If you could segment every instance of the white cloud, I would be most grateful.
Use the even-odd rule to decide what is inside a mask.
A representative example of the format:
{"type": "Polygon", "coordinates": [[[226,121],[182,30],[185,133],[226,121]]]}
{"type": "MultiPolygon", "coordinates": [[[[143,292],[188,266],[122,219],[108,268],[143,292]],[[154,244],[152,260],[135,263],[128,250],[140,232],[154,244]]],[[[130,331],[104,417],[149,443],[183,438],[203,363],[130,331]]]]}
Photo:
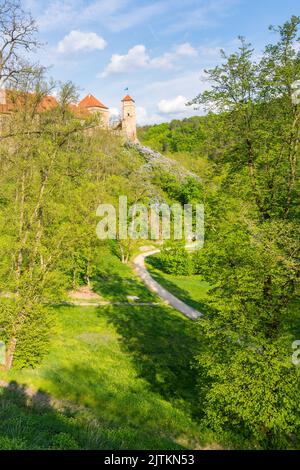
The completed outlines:
{"type": "Polygon", "coordinates": [[[178,96],[172,99],[167,100],[167,99],[160,100],[158,103],[158,108],[161,113],[166,114],[178,114],[186,112],[187,109],[186,104],[188,101],[188,99],[182,95],[178,95],[178,96]]]}
{"type": "Polygon", "coordinates": [[[196,57],[198,54],[197,50],[189,43],[187,42],[177,46],[176,51],[177,54],[186,57],[196,57]]]}
{"type": "Polygon", "coordinates": [[[77,5],[73,2],[69,0],[60,1],[56,0],[48,5],[38,17],[37,22],[38,20],[39,29],[44,31],[45,30],[51,30],[56,29],[71,22],[76,21],[76,9],[77,5]]]}
{"type": "Polygon", "coordinates": [[[117,22],[118,13],[122,8],[126,7],[130,0],[96,0],[90,3],[82,0],[52,0],[54,1],[49,1],[45,8],[42,7],[43,2],[39,1],[32,7],[30,9],[35,17],[36,17],[41,31],[49,31],[56,30],[70,26],[74,28],[92,21],[102,24],[107,25],[109,19],[112,15],[116,15],[116,20],[117,22]]]}
{"type": "Polygon", "coordinates": [[[103,72],[100,76],[105,77],[111,74],[123,73],[138,68],[150,68],[169,69],[173,67],[177,60],[183,57],[194,57],[197,55],[197,51],[189,43],[185,43],[178,46],[171,52],[167,52],[160,56],[152,58],[149,55],[144,45],[137,45],[130,49],[127,54],[122,55],[116,54],[112,55],[110,62],[103,72]]]}
{"type": "Polygon", "coordinates": [[[77,31],[73,30],[60,41],[58,45],[58,53],[65,53],[74,52],[82,50],[102,50],[106,47],[107,43],[102,37],[97,34],[93,32],[87,32],[77,31]]]}
{"type": "Polygon", "coordinates": [[[106,23],[107,19],[112,15],[117,14],[119,10],[123,8],[128,6],[129,0],[97,0],[83,8],[82,13],[82,19],[88,21],[98,19],[96,20],[102,21],[106,23]]]}
{"type": "Polygon", "coordinates": [[[44,31],[49,31],[58,30],[67,26],[75,28],[88,24],[92,22],[103,25],[113,32],[118,32],[138,26],[149,21],[150,19],[167,11],[170,7],[168,0],[164,1],[160,0],[147,5],[138,5],[139,2],[134,2],[131,0],[96,0],[92,1],[82,0],[48,0],[45,8],[42,1],[28,0],[23,0],[23,2],[33,4],[31,11],[37,19],[40,29],[44,31]]]}
{"type": "Polygon", "coordinates": [[[163,122],[165,120],[159,114],[153,113],[148,113],[147,109],[145,107],[139,106],[136,108],[137,124],[141,126],[155,124],[163,122]]]}
{"type": "Polygon", "coordinates": [[[123,55],[116,54],[112,55],[110,62],[104,71],[100,76],[105,77],[111,74],[120,73],[133,69],[137,68],[146,67],[150,60],[149,56],[147,55],[145,45],[137,45],[130,49],[127,54],[123,55]]]}
{"type": "Polygon", "coordinates": [[[113,107],[109,109],[109,111],[110,117],[115,118],[119,118],[120,116],[120,111],[117,107],[113,107]]]}
{"type": "Polygon", "coordinates": [[[197,57],[198,53],[197,51],[190,43],[186,42],[177,46],[177,47],[170,52],[166,52],[161,56],[154,58],[149,62],[152,67],[163,68],[167,69],[174,67],[174,63],[176,63],[179,59],[197,57]]]}
{"type": "Polygon", "coordinates": [[[148,110],[153,109],[153,97],[156,97],[154,106],[156,107],[157,112],[164,116],[164,121],[179,118],[188,117],[196,115],[200,115],[204,114],[204,108],[199,109],[195,106],[182,106],[182,105],[196,97],[197,95],[210,87],[208,83],[204,80],[205,76],[203,70],[199,69],[197,70],[193,70],[185,71],[181,74],[177,73],[176,76],[166,80],[160,80],[145,84],[143,91],[143,104],[148,110]],[[166,109],[165,101],[173,101],[176,96],[184,96],[186,101],[181,100],[181,104],[182,113],[167,114],[158,109],[158,104],[159,102],[163,101],[163,109],[166,109]]]}
{"type": "Polygon", "coordinates": [[[161,56],[154,58],[149,62],[149,66],[153,67],[154,68],[161,68],[166,69],[171,68],[175,65],[173,63],[174,57],[175,56],[171,53],[166,53],[161,56]]]}
{"type": "MultiPolygon", "coordinates": [[[[220,60],[221,56],[220,52],[223,47],[223,49],[226,47],[217,46],[212,46],[208,45],[206,46],[202,46],[199,48],[199,52],[200,58],[202,63],[210,62],[214,64],[215,62],[220,60]]],[[[227,44],[226,46],[227,49],[227,44]]]]}

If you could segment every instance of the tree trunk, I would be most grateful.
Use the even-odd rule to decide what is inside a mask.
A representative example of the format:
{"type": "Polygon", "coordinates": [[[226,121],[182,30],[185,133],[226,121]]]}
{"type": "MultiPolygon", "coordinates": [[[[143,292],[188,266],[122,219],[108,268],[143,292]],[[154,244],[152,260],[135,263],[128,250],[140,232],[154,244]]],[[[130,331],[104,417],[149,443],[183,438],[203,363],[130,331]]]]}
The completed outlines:
{"type": "Polygon", "coordinates": [[[12,366],[17,343],[19,334],[22,329],[26,317],[26,313],[24,308],[22,308],[15,321],[13,328],[12,335],[8,343],[8,346],[6,351],[5,366],[5,370],[9,370],[12,366]]]}
{"type": "Polygon", "coordinates": [[[13,360],[17,342],[17,338],[15,337],[14,337],[10,339],[8,347],[6,352],[6,356],[5,361],[4,368],[6,371],[11,369],[11,368],[13,364],[13,360]]]}

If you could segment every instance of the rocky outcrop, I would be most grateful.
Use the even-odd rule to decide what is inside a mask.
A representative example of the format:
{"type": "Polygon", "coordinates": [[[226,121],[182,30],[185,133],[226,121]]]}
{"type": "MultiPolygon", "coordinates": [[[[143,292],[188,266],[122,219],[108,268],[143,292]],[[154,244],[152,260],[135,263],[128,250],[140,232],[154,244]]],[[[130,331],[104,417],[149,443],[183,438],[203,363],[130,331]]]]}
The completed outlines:
{"type": "Polygon", "coordinates": [[[146,161],[146,167],[149,169],[153,169],[161,167],[164,171],[168,171],[175,175],[181,179],[190,177],[195,179],[201,181],[200,177],[194,173],[184,168],[174,160],[173,160],[150,148],[142,145],[139,143],[134,144],[132,143],[128,143],[128,146],[135,148],[139,153],[146,161]]]}

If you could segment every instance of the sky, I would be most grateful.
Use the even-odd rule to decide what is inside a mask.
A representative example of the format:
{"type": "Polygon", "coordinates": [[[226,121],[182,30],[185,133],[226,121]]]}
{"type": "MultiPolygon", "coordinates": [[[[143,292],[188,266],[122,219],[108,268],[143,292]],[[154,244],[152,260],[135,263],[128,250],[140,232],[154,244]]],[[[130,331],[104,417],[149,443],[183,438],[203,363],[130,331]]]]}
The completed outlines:
{"type": "Polygon", "coordinates": [[[90,92],[109,108],[113,117],[118,114],[123,96],[128,93],[134,98],[137,108],[138,125],[158,123],[191,116],[202,112],[186,106],[187,102],[196,96],[207,87],[204,70],[220,63],[220,48],[232,53],[238,46],[237,36],[243,35],[251,42],[259,54],[266,44],[276,40],[274,33],[269,31],[268,26],[281,24],[294,15],[300,15],[300,0],[26,0],[22,0],[23,8],[30,11],[38,23],[39,37],[44,46],[35,54],[42,64],[50,67],[49,74],[57,81],[72,81],[78,86],[81,98],[90,92]]]}

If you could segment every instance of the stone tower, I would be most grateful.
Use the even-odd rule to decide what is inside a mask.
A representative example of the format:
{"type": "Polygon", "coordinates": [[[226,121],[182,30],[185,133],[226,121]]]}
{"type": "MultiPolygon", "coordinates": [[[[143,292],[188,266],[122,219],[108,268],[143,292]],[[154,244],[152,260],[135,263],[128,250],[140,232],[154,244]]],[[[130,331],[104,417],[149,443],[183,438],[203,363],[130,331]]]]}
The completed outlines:
{"type": "Polygon", "coordinates": [[[134,142],[138,142],[137,136],[136,123],[136,110],[135,101],[127,94],[122,101],[122,131],[129,141],[134,142]]]}

